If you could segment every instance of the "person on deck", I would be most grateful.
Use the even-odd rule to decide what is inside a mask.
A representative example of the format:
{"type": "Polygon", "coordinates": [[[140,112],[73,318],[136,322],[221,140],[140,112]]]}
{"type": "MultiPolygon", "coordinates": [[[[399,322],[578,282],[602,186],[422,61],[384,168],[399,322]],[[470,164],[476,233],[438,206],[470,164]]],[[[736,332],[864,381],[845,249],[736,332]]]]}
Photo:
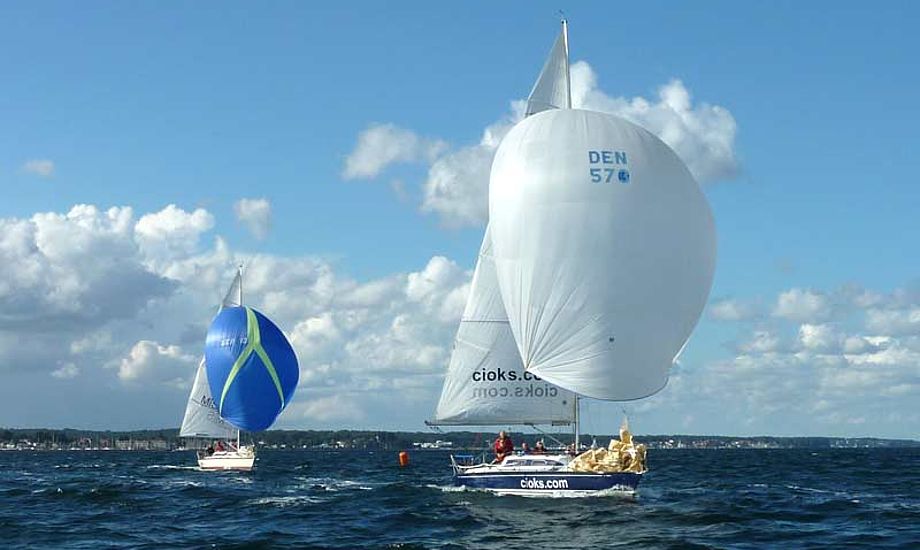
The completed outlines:
{"type": "Polygon", "coordinates": [[[513,453],[514,449],[513,443],[510,437],[506,433],[505,431],[500,431],[498,438],[494,441],[493,449],[496,457],[494,462],[501,463],[505,458],[513,453]]]}
{"type": "Polygon", "coordinates": [[[225,447],[222,440],[218,440],[216,447],[216,451],[221,452],[225,451],[225,447]]]}
{"type": "Polygon", "coordinates": [[[532,451],[533,454],[544,454],[546,451],[545,447],[542,440],[538,440],[535,445],[533,450],[532,451]]]}
{"type": "Polygon", "coordinates": [[[522,442],[521,445],[521,454],[525,455],[530,453],[532,451],[531,450],[526,442],[522,442]]]}

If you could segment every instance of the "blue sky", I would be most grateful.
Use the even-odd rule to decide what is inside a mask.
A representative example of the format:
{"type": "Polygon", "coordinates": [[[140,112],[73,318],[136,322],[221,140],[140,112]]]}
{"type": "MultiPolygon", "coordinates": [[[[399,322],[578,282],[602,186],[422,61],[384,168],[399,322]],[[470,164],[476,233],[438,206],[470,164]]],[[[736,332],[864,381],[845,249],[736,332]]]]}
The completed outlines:
{"type": "MultiPolygon", "coordinates": [[[[557,6],[549,3],[343,3],[333,6],[299,3],[9,2],[0,7],[0,216],[8,236],[24,231],[31,246],[8,245],[2,255],[6,285],[0,286],[0,376],[6,386],[51,393],[60,406],[38,408],[10,390],[0,392],[0,424],[104,427],[110,418],[86,404],[100,395],[137,406],[116,427],[175,425],[181,412],[183,364],[199,350],[169,318],[202,316],[188,331],[203,325],[227,264],[254,257],[279,269],[254,282],[254,297],[270,304],[309,299],[290,290],[310,287],[316,301],[280,314],[288,331],[300,327],[309,343],[324,326],[331,341],[298,349],[307,370],[303,407],[283,417],[287,427],[338,425],[414,429],[431,411],[459,312],[436,310],[434,303],[459,304],[482,236],[481,219],[426,200],[435,165],[489,152],[482,139],[484,128],[513,119],[512,101],[525,97],[557,32],[557,6]],[[47,297],[61,295],[90,310],[88,289],[124,262],[165,282],[111,288],[113,306],[62,330],[59,320],[67,308],[47,297]],[[93,205],[85,241],[60,243],[95,255],[75,259],[47,252],[42,229],[53,212],[65,227],[81,216],[66,216],[78,204],[93,205]],[[383,136],[402,147],[400,155],[349,177],[346,163],[361,151],[361,137],[378,127],[400,130],[383,136]],[[393,353],[363,352],[373,342],[387,342],[402,318],[422,326],[393,353]],[[372,320],[345,324],[347,293],[374,294],[372,320]],[[130,207],[132,230],[111,226],[103,239],[97,231],[109,207],[130,207]],[[426,299],[399,288],[416,274],[438,280],[426,299]],[[34,332],[34,343],[67,342],[30,355],[12,345],[34,332]],[[242,198],[263,199],[268,206],[241,216],[234,207],[242,198]],[[390,415],[379,413],[407,395],[413,405],[390,415]],[[324,273],[332,278],[330,295],[322,294],[324,273]],[[73,342],[96,341],[92,354],[73,342]],[[361,409],[361,414],[328,414],[335,409],[361,409]],[[284,282],[291,294],[281,299],[276,286],[284,282]],[[129,291],[148,300],[117,299],[129,291]]],[[[662,103],[658,91],[676,81],[691,97],[683,144],[729,143],[729,155],[684,159],[700,167],[719,230],[719,261],[709,308],[682,359],[677,383],[631,413],[643,432],[864,434],[916,437],[920,419],[910,408],[920,397],[920,279],[916,131],[920,119],[916,24],[920,9],[905,1],[870,7],[856,2],[696,3],[648,2],[632,5],[597,2],[568,6],[572,60],[586,62],[595,78],[588,106],[635,100],[662,103]],[[745,393],[721,404],[732,419],[709,408],[722,392],[745,393]],[[787,392],[772,378],[779,371],[802,383],[787,392]],[[837,343],[813,344],[805,324],[837,343]],[[868,351],[847,338],[875,338],[868,351]],[[698,116],[715,123],[701,131],[692,127],[698,116]],[[788,405],[777,412],[757,399],[788,405]]],[[[464,195],[463,176],[452,180],[464,195]]]]}

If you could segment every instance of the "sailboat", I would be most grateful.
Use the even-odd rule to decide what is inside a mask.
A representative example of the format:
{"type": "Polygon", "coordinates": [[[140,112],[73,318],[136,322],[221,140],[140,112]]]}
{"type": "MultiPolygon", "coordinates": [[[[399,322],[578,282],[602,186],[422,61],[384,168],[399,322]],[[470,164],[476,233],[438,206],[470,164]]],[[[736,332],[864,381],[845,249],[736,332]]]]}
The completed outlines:
{"type": "Polygon", "coordinates": [[[633,444],[627,430],[607,448],[581,452],[578,423],[580,397],[624,402],[651,396],[665,387],[670,366],[685,346],[709,295],[715,264],[715,226],[707,201],[686,166],[668,146],[646,130],[612,115],[572,108],[568,50],[568,26],[565,20],[528,100],[525,118],[511,129],[497,149],[490,177],[489,220],[464,315],[433,424],[444,425],[573,424],[575,454],[522,454],[480,464],[451,457],[455,484],[497,493],[536,496],[582,496],[635,491],[645,471],[644,448],[633,444]],[[535,384],[544,389],[541,399],[520,400],[517,384],[535,384]],[[487,373],[507,370],[504,378],[487,373]]]}
{"type": "MultiPolygon", "coordinates": [[[[251,470],[255,461],[254,447],[240,445],[240,430],[232,425],[221,417],[213,399],[207,377],[205,357],[202,355],[194,380],[179,434],[181,438],[197,440],[237,441],[236,448],[218,452],[212,448],[210,453],[201,450],[197,451],[199,467],[203,469],[224,469],[251,470]]],[[[218,308],[218,315],[224,308],[241,306],[242,302],[242,270],[240,267],[218,308]]]]}
{"type": "Polygon", "coordinates": [[[241,266],[208,330],[204,357],[197,372],[180,433],[180,437],[217,438],[220,446],[198,452],[198,466],[205,470],[252,470],[257,455],[253,445],[241,445],[240,430],[259,431],[267,429],[290,402],[298,382],[299,370],[297,359],[292,347],[278,327],[260,312],[243,305],[241,266]],[[221,449],[224,437],[236,430],[236,444],[221,449]]]}

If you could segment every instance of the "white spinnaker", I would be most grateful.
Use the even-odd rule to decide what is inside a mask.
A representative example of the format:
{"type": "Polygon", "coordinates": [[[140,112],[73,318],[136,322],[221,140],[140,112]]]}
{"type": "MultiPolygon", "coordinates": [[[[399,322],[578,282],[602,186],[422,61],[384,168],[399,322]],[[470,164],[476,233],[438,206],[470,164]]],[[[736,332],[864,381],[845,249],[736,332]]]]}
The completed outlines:
{"type": "Polygon", "coordinates": [[[498,287],[493,259],[489,228],[485,233],[465,310],[458,331],[441,395],[433,424],[455,425],[567,424],[574,420],[574,396],[569,392],[547,383],[530,373],[525,373],[510,327],[498,287]]]}
{"type": "Polygon", "coordinates": [[[236,429],[221,418],[212,398],[205,369],[205,362],[203,357],[198,368],[189,398],[179,435],[181,437],[220,438],[226,438],[236,429]]]}
{"type": "MultiPolygon", "coordinates": [[[[179,437],[201,437],[205,438],[216,437],[225,438],[237,429],[220,417],[212,397],[207,379],[205,359],[202,357],[195,377],[180,431],[179,437]]],[[[225,307],[232,307],[241,306],[241,271],[238,270],[218,309],[218,313],[225,307]]]]}
{"type": "Polygon", "coordinates": [[[559,386],[590,398],[630,401],[650,395],[665,387],[671,365],[697,323],[710,291],[716,257],[715,226],[707,201],[682,161],[661,140],[642,128],[609,114],[570,109],[545,111],[520,121],[503,140],[493,161],[490,183],[490,224],[499,288],[526,369],[559,386]]]}
{"type": "Polygon", "coordinates": [[[567,23],[563,21],[561,31],[554,44],[527,100],[526,116],[551,109],[571,108],[571,100],[569,70],[567,32],[567,23]]]}

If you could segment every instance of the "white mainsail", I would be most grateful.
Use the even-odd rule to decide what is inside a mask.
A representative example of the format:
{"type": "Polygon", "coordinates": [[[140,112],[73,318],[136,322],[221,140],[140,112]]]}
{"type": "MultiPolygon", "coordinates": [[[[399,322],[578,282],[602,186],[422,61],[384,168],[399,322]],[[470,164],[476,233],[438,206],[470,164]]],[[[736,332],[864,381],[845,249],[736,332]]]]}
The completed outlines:
{"type": "Polygon", "coordinates": [[[528,102],[528,115],[505,136],[493,160],[489,193],[489,214],[498,284],[525,370],[580,395],[609,400],[634,400],[654,394],[666,385],[671,364],[682,349],[701,314],[712,283],[716,253],[714,220],[705,197],[682,161],[665,143],[644,129],[612,115],[572,109],[569,94],[567,26],[563,20],[563,30],[552,50],[528,102]]]}
{"type": "Polygon", "coordinates": [[[540,380],[537,376],[524,371],[518,350],[512,335],[497,283],[489,228],[484,236],[467,303],[457,334],[445,381],[433,424],[446,425],[568,424],[574,420],[574,396],[569,392],[540,380]]]}
{"type": "Polygon", "coordinates": [[[567,25],[566,20],[562,20],[562,29],[553,46],[537,80],[527,100],[526,116],[551,109],[557,109],[572,108],[569,69],[567,25]]]}
{"type": "Polygon", "coordinates": [[[212,398],[205,369],[205,362],[203,357],[198,368],[189,398],[179,435],[181,437],[218,438],[228,438],[235,428],[221,418],[212,398]]]}
{"type": "MultiPolygon", "coordinates": [[[[197,370],[179,434],[180,437],[227,438],[236,428],[221,418],[212,397],[207,378],[205,359],[202,357],[197,370]]],[[[236,274],[218,309],[218,313],[225,307],[233,307],[242,305],[242,274],[240,269],[236,274]]]]}

